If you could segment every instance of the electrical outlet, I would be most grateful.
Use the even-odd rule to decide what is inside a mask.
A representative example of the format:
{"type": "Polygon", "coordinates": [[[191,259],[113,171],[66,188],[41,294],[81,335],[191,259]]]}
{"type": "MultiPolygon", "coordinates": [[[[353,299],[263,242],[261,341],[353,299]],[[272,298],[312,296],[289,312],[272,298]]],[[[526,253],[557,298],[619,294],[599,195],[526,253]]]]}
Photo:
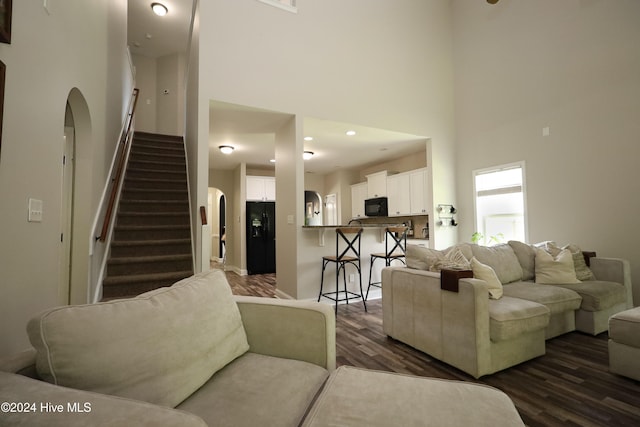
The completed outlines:
{"type": "Polygon", "coordinates": [[[349,281],[350,283],[354,283],[355,281],[355,274],[350,274],[349,277],[349,281]]]}

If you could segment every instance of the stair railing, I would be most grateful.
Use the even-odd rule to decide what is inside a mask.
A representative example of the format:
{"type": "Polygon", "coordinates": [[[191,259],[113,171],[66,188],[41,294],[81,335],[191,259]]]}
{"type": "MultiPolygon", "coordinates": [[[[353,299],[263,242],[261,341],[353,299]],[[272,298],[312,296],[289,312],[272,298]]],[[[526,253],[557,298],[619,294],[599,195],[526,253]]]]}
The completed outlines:
{"type": "Polygon", "coordinates": [[[111,181],[111,189],[108,203],[100,235],[95,238],[104,243],[109,231],[117,196],[119,192],[126,162],[129,146],[133,133],[131,132],[133,119],[138,99],[139,89],[134,87],[125,125],[121,136],[119,145],[120,153],[118,156],[118,164],[116,172],[111,181]]]}
{"type": "Polygon", "coordinates": [[[88,288],[88,302],[98,302],[101,297],[101,286],[108,254],[108,245],[110,241],[110,234],[113,227],[112,218],[118,204],[120,191],[122,186],[124,173],[133,136],[133,120],[140,89],[134,88],[131,96],[118,141],[111,164],[109,178],[106,183],[93,225],[89,255],[91,259],[88,288]],[[98,224],[102,221],[101,228],[98,224]]]}

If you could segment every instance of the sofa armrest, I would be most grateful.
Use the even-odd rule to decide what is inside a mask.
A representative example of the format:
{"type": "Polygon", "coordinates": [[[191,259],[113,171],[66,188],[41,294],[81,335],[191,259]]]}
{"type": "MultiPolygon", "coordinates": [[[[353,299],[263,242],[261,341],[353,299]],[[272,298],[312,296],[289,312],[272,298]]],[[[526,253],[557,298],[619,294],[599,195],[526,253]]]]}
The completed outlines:
{"type": "Polygon", "coordinates": [[[627,293],[627,308],[633,308],[633,297],[630,265],[627,260],[618,258],[611,258],[593,257],[591,259],[590,268],[597,280],[616,282],[624,285],[627,293]]]}
{"type": "Polygon", "coordinates": [[[329,305],[313,302],[255,297],[234,296],[240,311],[250,347],[250,351],[261,354],[305,361],[323,367],[331,372],[336,368],[335,315],[333,308],[329,305]]]}
{"type": "Polygon", "coordinates": [[[3,409],[0,413],[0,424],[4,426],[14,426],[26,425],[34,427],[103,426],[117,427],[115,426],[206,427],[206,423],[194,414],[141,401],[63,387],[15,374],[0,372],[0,402],[3,402],[3,409]]]}

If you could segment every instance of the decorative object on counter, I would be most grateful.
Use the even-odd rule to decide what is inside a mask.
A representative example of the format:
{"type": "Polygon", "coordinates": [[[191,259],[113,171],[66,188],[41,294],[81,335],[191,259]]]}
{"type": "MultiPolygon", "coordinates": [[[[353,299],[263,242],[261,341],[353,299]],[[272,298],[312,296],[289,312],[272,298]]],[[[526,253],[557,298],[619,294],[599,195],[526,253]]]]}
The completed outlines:
{"type": "Polygon", "coordinates": [[[405,258],[407,233],[409,229],[407,226],[400,226],[396,227],[387,227],[385,230],[385,253],[371,253],[369,279],[365,300],[368,299],[369,291],[372,286],[381,287],[381,281],[375,282],[372,281],[372,272],[374,261],[377,259],[384,259],[386,268],[390,266],[393,260],[398,260],[406,265],[405,258]]]}
{"type": "Polygon", "coordinates": [[[320,292],[318,298],[318,303],[322,297],[335,301],[335,312],[337,316],[338,305],[339,301],[344,301],[348,304],[351,299],[362,299],[365,311],[367,311],[366,302],[362,290],[361,261],[360,256],[362,227],[339,227],[335,229],[336,233],[336,255],[324,256],[322,262],[322,271],[320,292]],[[336,283],[335,291],[323,293],[324,273],[326,268],[329,263],[336,263],[336,283]],[[347,290],[346,271],[346,266],[349,264],[355,267],[359,277],[359,285],[360,293],[358,294],[347,290]],[[340,270],[342,270],[344,287],[343,291],[339,291],[339,278],[340,270]],[[344,297],[340,298],[340,292],[344,293],[344,297]],[[343,250],[340,249],[342,239],[343,250]]]}
{"type": "Polygon", "coordinates": [[[436,209],[438,214],[438,221],[436,224],[443,227],[456,226],[459,224],[456,221],[454,216],[457,212],[456,208],[452,205],[448,204],[438,204],[436,209]]]}

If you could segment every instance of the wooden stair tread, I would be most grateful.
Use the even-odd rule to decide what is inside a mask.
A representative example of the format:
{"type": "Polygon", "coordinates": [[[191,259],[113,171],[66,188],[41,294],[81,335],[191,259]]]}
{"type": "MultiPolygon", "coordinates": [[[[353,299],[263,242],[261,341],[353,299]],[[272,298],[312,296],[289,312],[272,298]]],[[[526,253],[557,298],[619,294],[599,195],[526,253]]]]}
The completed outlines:
{"type": "Polygon", "coordinates": [[[164,255],[133,256],[121,257],[113,257],[108,260],[108,264],[119,264],[142,263],[162,262],[175,261],[181,261],[189,259],[193,259],[191,253],[186,254],[164,255]]]}
{"type": "Polygon", "coordinates": [[[146,240],[124,240],[112,241],[111,244],[112,246],[123,247],[140,246],[159,245],[169,246],[167,245],[190,244],[192,239],[186,238],[184,239],[168,239],[146,240]]]}
{"type": "Polygon", "coordinates": [[[110,286],[126,284],[130,283],[149,282],[164,280],[179,280],[193,275],[193,271],[176,271],[178,272],[158,273],[154,273],[134,275],[112,276],[105,278],[103,282],[103,286],[110,286]]]}

